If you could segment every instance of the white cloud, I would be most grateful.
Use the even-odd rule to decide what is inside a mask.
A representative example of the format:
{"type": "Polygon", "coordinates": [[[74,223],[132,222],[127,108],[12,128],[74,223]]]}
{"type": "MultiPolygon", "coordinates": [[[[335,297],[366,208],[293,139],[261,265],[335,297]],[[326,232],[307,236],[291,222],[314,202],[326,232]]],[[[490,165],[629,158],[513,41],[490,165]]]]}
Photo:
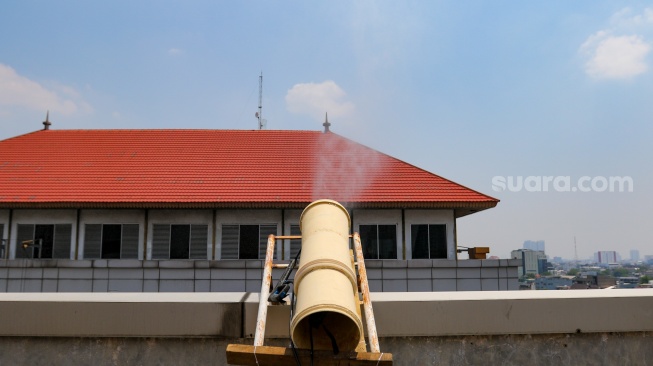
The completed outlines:
{"type": "Polygon", "coordinates": [[[631,8],[626,7],[615,13],[611,18],[610,22],[613,26],[618,27],[637,27],[653,25],[653,8],[647,8],[643,10],[641,14],[639,13],[634,13],[631,8]]]}
{"type": "Polygon", "coordinates": [[[606,31],[600,31],[590,37],[580,48],[589,58],[585,65],[585,72],[592,77],[603,79],[619,79],[630,78],[646,72],[648,68],[646,61],[646,57],[649,53],[651,49],[651,45],[644,40],[642,36],[637,35],[619,36],[615,36],[606,31]]]}
{"type": "Polygon", "coordinates": [[[287,93],[285,98],[288,111],[294,114],[305,114],[318,119],[324,118],[325,113],[335,117],[344,116],[352,112],[355,108],[354,104],[348,101],[344,100],[346,94],[334,81],[328,80],[321,83],[305,83],[295,84],[287,93]]]}
{"type": "Polygon", "coordinates": [[[83,101],[80,94],[73,88],[61,85],[49,88],[18,74],[14,69],[6,65],[0,64],[0,109],[16,107],[21,107],[44,112],[47,110],[65,115],[70,115],[82,111],[89,111],[92,109],[87,103],[83,101]]]}
{"type": "Polygon", "coordinates": [[[176,48],[172,48],[167,51],[169,55],[173,56],[177,56],[183,54],[184,52],[183,50],[176,48]]]}
{"type": "Polygon", "coordinates": [[[649,68],[647,57],[651,50],[651,42],[647,40],[653,35],[653,8],[647,8],[639,13],[630,8],[624,8],[613,14],[609,21],[609,27],[589,36],[581,46],[580,51],[586,59],[584,70],[589,76],[599,79],[627,79],[647,72],[649,68]]]}

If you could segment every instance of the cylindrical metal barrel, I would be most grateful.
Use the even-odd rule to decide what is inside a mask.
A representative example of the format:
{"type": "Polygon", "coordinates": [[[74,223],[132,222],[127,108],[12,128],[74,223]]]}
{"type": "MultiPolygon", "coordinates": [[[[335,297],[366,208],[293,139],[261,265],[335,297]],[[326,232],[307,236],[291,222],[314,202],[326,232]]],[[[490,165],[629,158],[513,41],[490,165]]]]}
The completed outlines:
{"type": "Polygon", "coordinates": [[[329,350],[353,351],[362,339],[363,332],[353,259],[349,249],[349,238],[350,218],[345,208],[337,202],[330,200],[318,200],[307,206],[300,217],[300,227],[302,235],[302,244],[299,268],[295,276],[294,283],[297,302],[294,316],[291,322],[291,332],[292,340],[298,348],[329,350]]]}

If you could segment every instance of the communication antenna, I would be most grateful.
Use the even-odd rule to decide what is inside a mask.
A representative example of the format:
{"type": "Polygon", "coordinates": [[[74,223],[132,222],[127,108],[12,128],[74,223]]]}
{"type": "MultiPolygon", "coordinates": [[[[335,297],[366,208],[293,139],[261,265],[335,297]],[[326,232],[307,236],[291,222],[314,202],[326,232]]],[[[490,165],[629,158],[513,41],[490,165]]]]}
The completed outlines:
{"type": "Polygon", "coordinates": [[[262,116],[262,92],[263,78],[262,71],[259,77],[259,97],[258,110],[255,115],[258,121],[258,128],[259,130],[263,130],[266,126],[267,120],[263,119],[262,116]]]}
{"type": "Polygon", "coordinates": [[[578,253],[577,250],[576,238],[574,235],[574,244],[575,256],[575,260],[576,268],[580,268],[579,265],[578,253]]]}

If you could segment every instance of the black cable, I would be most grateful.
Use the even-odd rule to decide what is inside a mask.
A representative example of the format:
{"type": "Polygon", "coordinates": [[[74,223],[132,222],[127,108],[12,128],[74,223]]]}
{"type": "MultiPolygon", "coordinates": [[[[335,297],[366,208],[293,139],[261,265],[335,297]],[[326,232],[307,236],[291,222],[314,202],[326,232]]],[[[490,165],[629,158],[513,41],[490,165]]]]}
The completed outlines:
{"type": "Polygon", "coordinates": [[[328,337],[330,339],[334,355],[337,355],[339,352],[339,348],[337,344],[336,340],[332,333],[325,327],[324,321],[326,314],[322,312],[314,313],[309,315],[309,325],[311,332],[310,334],[311,338],[311,350],[313,347],[313,329],[317,329],[322,328],[328,337]]]}
{"type": "MultiPolygon", "coordinates": [[[[314,353],[313,336],[313,325],[309,326],[310,332],[310,354],[311,366],[313,366],[314,358],[314,353]]],[[[312,314],[308,316],[312,316],[314,314],[312,314]]]]}
{"type": "Polygon", "coordinates": [[[291,328],[292,319],[294,315],[295,306],[294,287],[293,285],[293,291],[290,293],[291,299],[289,323],[289,333],[290,343],[297,366],[301,366],[301,363],[296,349],[294,343],[292,339],[291,328]]]}
{"type": "Polygon", "coordinates": [[[339,348],[337,344],[336,340],[332,333],[328,330],[324,324],[322,322],[322,327],[325,332],[331,341],[333,351],[334,355],[337,355],[339,352],[339,348]]]}
{"type": "Polygon", "coordinates": [[[289,335],[290,345],[297,365],[301,366],[301,364],[297,350],[292,339],[291,325],[294,314],[296,301],[294,294],[294,281],[288,279],[294,268],[301,254],[301,248],[290,263],[282,275],[279,281],[272,292],[268,300],[275,302],[282,302],[288,293],[291,297],[289,324],[289,335]]]}

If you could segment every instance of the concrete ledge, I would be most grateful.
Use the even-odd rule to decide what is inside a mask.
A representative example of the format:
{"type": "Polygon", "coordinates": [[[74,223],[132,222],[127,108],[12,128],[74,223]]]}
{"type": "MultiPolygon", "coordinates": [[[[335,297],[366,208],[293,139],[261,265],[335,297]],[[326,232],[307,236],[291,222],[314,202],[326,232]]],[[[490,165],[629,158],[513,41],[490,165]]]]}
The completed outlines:
{"type": "Polygon", "coordinates": [[[621,332],[653,331],[653,291],[645,290],[598,290],[596,291],[519,291],[513,292],[495,291],[442,293],[406,293],[402,294],[380,293],[372,294],[378,333],[384,337],[407,336],[481,335],[621,332]]]}
{"type": "MultiPolygon", "coordinates": [[[[378,335],[384,337],[438,336],[478,335],[531,334],[623,332],[653,331],[653,290],[588,290],[584,291],[506,291],[371,293],[378,335]]],[[[288,311],[286,306],[269,307],[269,316],[267,322],[266,337],[283,338],[288,336],[288,311]]],[[[245,336],[253,337],[258,307],[258,294],[252,294],[245,305],[245,336]]]]}
{"type": "MultiPolygon", "coordinates": [[[[588,290],[584,291],[515,291],[371,293],[379,337],[448,336],[481,335],[635,332],[653,332],[653,290],[588,290]]],[[[227,293],[0,293],[0,336],[112,337],[253,337],[258,309],[258,293],[236,292],[227,293]]],[[[265,338],[288,338],[289,306],[269,306],[265,338]]]]}
{"type": "MultiPolygon", "coordinates": [[[[394,365],[549,365],[564,366],[587,365],[649,365],[653,355],[653,290],[589,290],[579,291],[452,292],[444,293],[373,293],[372,297],[382,352],[393,353],[394,365]]],[[[258,307],[258,293],[235,292],[231,293],[78,293],[0,293],[0,365],[51,365],[182,364],[226,364],[226,348],[229,343],[251,344],[258,307]]],[[[288,346],[288,306],[269,306],[265,345],[288,346]]]]}
{"type": "Polygon", "coordinates": [[[0,336],[113,337],[140,337],[144,336],[163,337],[237,337],[241,337],[242,302],[247,298],[247,293],[158,293],[154,294],[140,293],[129,294],[125,293],[19,293],[11,294],[0,294],[0,336]]]}

